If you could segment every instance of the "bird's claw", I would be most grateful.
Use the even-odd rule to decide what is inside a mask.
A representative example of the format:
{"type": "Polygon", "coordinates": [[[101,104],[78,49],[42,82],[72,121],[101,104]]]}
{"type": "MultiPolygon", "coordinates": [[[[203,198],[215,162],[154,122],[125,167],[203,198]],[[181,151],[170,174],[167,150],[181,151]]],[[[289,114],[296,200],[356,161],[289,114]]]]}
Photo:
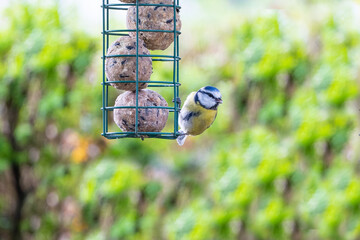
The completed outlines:
{"type": "Polygon", "coordinates": [[[177,97],[175,101],[175,98],[171,101],[175,103],[176,101],[177,105],[178,103],[180,107],[181,105],[181,100],[178,96],[178,99],[177,97]]]}

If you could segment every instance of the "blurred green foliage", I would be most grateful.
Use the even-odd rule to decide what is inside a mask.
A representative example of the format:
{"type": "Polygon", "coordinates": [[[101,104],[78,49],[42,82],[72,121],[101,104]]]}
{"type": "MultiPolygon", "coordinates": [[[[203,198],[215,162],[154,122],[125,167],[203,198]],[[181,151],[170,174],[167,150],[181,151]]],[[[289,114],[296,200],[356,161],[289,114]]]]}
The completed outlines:
{"type": "MultiPolygon", "coordinates": [[[[92,120],[94,125],[90,125],[82,131],[78,127],[82,116],[98,107],[87,104],[96,96],[94,87],[85,74],[89,71],[97,45],[95,39],[73,29],[64,23],[59,14],[57,5],[49,3],[47,7],[23,2],[15,2],[5,13],[7,25],[2,26],[0,34],[0,80],[1,84],[0,97],[0,110],[1,114],[0,127],[0,169],[2,176],[2,196],[9,196],[1,201],[0,207],[1,211],[0,238],[5,239],[10,238],[19,239],[19,231],[23,232],[22,237],[26,238],[26,232],[32,232],[30,219],[36,216],[42,216],[48,210],[40,208],[46,204],[46,197],[51,189],[61,189],[77,179],[67,176],[69,171],[69,156],[72,150],[67,144],[63,134],[73,132],[72,128],[85,137],[91,134],[88,129],[101,129],[96,119],[92,120]],[[23,221],[19,222],[16,215],[17,210],[21,212],[23,221]]],[[[51,212],[44,215],[41,221],[41,231],[35,234],[36,239],[48,239],[53,238],[54,228],[58,228],[61,220],[51,212]]],[[[63,194],[69,194],[68,187],[63,194]]]]}
{"type": "MultiPolygon", "coordinates": [[[[182,149],[174,142],[159,140],[124,140],[108,141],[100,138],[101,120],[100,54],[93,60],[98,64],[96,70],[91,62],[101,42],[73,29],[62,22],[56,7],[47,8],[24,4],[15,11],[7,11],[10,25],[0,33],[0,46],[1,114],[0,157],[0,175],[3,179],[0,189],[8,197],[0,198],[0,237],[7,238],[12,227],[12,202],[16,197],[10,188],[12,181],[10,176],[14,160],[23,171],[23,187],[29,191],[22,211],[21,232],[24,239],[123,239],[130,240],[167,239],[172,240],[249,239],[345,239],[360,239],[360,200],[358,119],[360,62],[360,32],[357,26],[356,15],[359,4],[354,1],[335,2],[331,4],[315,3],[307,5],[298,3],[297,10],[265,10],[239,17],[240,9],[228,10],[228,17],[208,6],[207,13],[216,15],[218,29],[195,24],[182,32],[192,41],[182,41],[181,87],[182,99],[189,93],[205,85],[214,85],[223,92],[224,103],[213,126],[201,136],[190,138],[182,149]],[[7,115],[15,109],[19,114],[13,125],[7,115]],[[197,34],[192,34],[191,29],[197,30],[197,34]]],[[[154,77],[165,81],[170,75],[169,68],[159,64],[154,70],[154,77]]]]}

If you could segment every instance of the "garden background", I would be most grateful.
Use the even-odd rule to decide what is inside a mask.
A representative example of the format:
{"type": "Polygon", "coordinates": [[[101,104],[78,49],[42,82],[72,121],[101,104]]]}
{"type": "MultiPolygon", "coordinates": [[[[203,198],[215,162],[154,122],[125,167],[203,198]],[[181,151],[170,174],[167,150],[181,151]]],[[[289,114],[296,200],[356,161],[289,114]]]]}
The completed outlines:
{"type": "MultiPolygon", "coordinates": [[[[182,84],[180,92],[183,101],[189,93],[207,85],[213,85],[221,90],[224,102],[212,127],[201,136],[189,138],[182,148],[175,141],[159,140],[106,140],[100,136],[102,129],[102,105],[101,1],[15,1],[1,2],[0,29],[0,239],[59,240],[75,239],[175,240],[271,240],[293,239],[298,240],[360,239],[360,125],[359,121],[360,97],[359,93],[360,71],[360,1],[305,0],[301,1],[180,0],[182,21],[180,78],[182,84]]],[[[155,64],[154,79],[169,81],[172,69],[165,64],[155,64]]],[[[124,27],[124,12],[121,17],[113,13],[112,20],[115,25],[124,27]]],[[[110,102],[114,101],[118,92],[113,91],[110,102]]]]}

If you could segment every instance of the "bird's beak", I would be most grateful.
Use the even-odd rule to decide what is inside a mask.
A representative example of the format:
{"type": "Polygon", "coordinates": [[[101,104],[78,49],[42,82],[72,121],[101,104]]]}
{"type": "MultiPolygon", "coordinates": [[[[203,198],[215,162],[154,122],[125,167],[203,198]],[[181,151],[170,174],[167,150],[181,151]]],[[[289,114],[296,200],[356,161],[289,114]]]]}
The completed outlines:
{"type": "Polygon", "coordinates": [[[221,98],[217,98],[219,99],[216,99],[216,102],[220,104],[224,103],[223,102],[221,98]]]}

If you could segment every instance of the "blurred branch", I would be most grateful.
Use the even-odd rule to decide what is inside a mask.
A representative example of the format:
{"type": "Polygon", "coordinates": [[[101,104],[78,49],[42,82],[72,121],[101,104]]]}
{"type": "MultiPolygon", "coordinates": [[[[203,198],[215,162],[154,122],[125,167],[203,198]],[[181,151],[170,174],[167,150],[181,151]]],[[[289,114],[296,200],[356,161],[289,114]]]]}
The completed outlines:
{"type": "MultiPolygon", "coordinates": [[[[27,97],[28,81],[25,81],[24,87],[20,88],[23,99],[21,99],[20,104],[15,102],[19,99],[14,99],[12,92],[17,88],[10,85],[10,92],[6,100],[5,109],[6,114],[4,114],[6,119],[7,125],[10,128],[6,135],[12,149],[12,159],[10,160],[11,164],[11,170],[13,178],[14,185],[13,186],[15,190],[16,194],[16,200],[12,226],[12,230],[11,235],[13,240],[21,239],[21,234],[20,227],[22,216],[22,211],[26,197],[27,195],[22,186],[21,181],[22,180],[21,167],[16,156],[22,149],[19,145],[16,140],[15,133],[16,128],[19,121],[19,114],[23,100],[27,97]]],[[[13,81],[11,85],[15,85],[15,81],[13,81]]]]}
{"type": "Polygon", "coordinates": [[[325,147],[324,153],[323,156],[324,166],[324,170],[327,170],[330,166],[331,168],[331,165],[333,157],[332,148],[330,142],[326,142],[325,147]]]}
{"type": "Polygon", "coordinates": [[[13,175],[14,185],[16,192],[16,202],[14,216],[13,215],[12,231],[11,235],[13,240],[22,239],[21,236],[20,225],[22,217],[22,211],[27,194],[24,191],[21,184],[21,178],[22,178],[19,164],[15,163],[11,163],[11,170],[13,175]]]}

